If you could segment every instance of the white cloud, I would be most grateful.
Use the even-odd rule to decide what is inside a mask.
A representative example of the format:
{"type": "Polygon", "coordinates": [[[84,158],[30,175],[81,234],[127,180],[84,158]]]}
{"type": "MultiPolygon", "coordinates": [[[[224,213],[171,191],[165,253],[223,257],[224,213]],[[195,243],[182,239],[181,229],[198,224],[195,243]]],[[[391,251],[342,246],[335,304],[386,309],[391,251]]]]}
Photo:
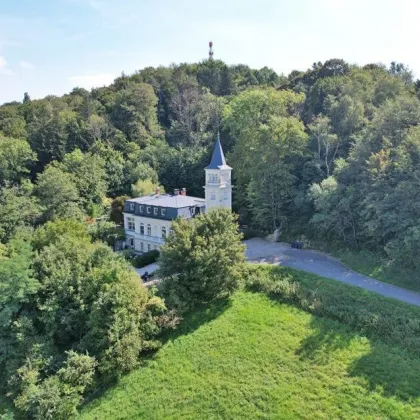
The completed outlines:
{"type": "Polygon", "coordinates": [[[105,85],[109,85],[115,78],[114,74],[104,73],[98,73],[96,74],[91,74],[75,76],[69,77],[68,80],[79,87],[83,88],[88,89],[95,87],[100,87],[105,85]]]}
{"type": "Polygon", "coordinates": [[[5,60],[4,56],[0,56],[0,74],[3,75],[15,75],[15,72],[8,68],[6,58],[5,60]]]}
{"type": "Polygon", "coordinates": [[[20,61],[20,67],[23,69],[34,69],[35,67],[34,65],[29,62],[28,62],[24,60],[20,61]]]}

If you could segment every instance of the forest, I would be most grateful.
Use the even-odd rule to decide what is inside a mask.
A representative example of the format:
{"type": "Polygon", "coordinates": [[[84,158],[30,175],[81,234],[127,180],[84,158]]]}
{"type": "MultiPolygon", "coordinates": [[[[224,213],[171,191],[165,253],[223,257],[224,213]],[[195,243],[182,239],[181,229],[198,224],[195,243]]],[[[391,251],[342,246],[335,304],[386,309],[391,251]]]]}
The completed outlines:
{"type": "Polygon", "coordinates": [[[420,82],[403,63],[354,65],[338,58],[316,63],[307,71],[293,71],[286,77],[266,67],[259,70],[211,59],[197,63],[145,68],[130,75],[122,74],[109,86],[88,90],[76,88],[62,97],[50,96],[34,101],[27,92],[21,101],[0,105],[0,368],[8,393],[20,410],[35,418],[46,415],[38,401],[67,398],[69,408],[78,404],[85,389],[97,375],[112,381],[138,364],[137,352],[157,349],[159,332],[175,321],[161,298],[148,291],[134,288],[133,272],[108,247],[121,237],[121,212],[126,198],[152,192],[160,184],[167,192],[186,186],[188,195],[203,197],[204,174],[218,131],[234,176],[233,206],[242,224],[261,234],[268,234],[279,228],[283,235],[301,235],[342,248],[371,251],[412,270],[419,270],[420,222],[420,82]]]}

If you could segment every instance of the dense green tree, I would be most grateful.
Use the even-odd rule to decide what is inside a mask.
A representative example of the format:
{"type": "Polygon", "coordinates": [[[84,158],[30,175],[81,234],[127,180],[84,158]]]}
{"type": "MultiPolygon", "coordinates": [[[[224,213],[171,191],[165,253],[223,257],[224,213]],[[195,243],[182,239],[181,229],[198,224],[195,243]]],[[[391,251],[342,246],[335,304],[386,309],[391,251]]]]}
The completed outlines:
{"type": "Polygon", "coordinates": [[[7,242],[15,233],[17,229],[27,226],[32,226],[36,224],[42,214],[42,210],[39,205],[38,200],[32,195],[33,185],[28,181],[19,186],[15,186],[10,188],[2,188],[0,191],[0,242],[7,242]]]}
{"type": "Polygon", "coordinates": [[[63,160],[58,167],[71,176],[73,182],[76,186],[78,191],[78,195],[85,205],[91,203],[100,204],[105,196],[107,188],[105,166],[105,161],[98,154],[84,153],[77,149],[70,153],[66,154],[63,160]]]}
{"type": "Polygon", "coordinates": [[[0,108],[0,134],[3,134],[3,136],[8,137],[22,139],[26,139],[27,135],[26,122],[22,113],[19,106],[4,106],[0,108]]]}
{"type": "Polygon", "coordinates": [[[44,172],[38,175],[35,191],[35,195],[39,198],[40,203],[44,209],[43,220],[50,220],[54,218],[77,217],[81,216],[81,200],[77,186],[72,175],[65,172],[54,165],[49,165],[44,172]]]}
{"type": "Polygon", "coordinates": [[[18,139],[8,138],[0,136],[0,185],[11,184],[18,184],[23,178],[29,174],[30,168],[36,161],[36,155],[31,149],[27,141],[18,139]]]}
{"type": "Polygon", "coordinates": [[[166,242],[161,248],[159,263],[160,267],[159,272],[165,281],[163,287],[166,301],[182,311],[201,302],[206,302],[230,295],[238,286],[241,280],[244,257],[244,247],[241,243],[241,238],[235,216],[229,211],[225,209],[218,209],[188,221],[181,218],[173,222],[171,227],[172,231],[166,242]]]}
{"type": "MultiPolygon", "coordinates": [[[[13,319],[21,310],[23,306],[28,303],[30,299],[37,291],[39,287],[39,282],[34,277],[31,269],[32,255],[32,249],[29,241],[27,232],[22,231],[18,231],[5,247],[0,245],[0,323],[0,340],[4,333],[3,329],[8,329],[13,319]]],[[[0,365],[1,359],[5,356],[0,356],[0,365]]]]}
{"type": "Polygon", "coordinates": [[[111,111],[111,120],[117,128],[124,132],[128,139],[142,145],[149,144],[152,138],[160,135],[160,131],[157,120],[157,98],[151,86],[144,83],[129,84],[123,89],[118,92],[113,103],[111,111]]]}
{"type": "Polygon", "coordinates": [[[323,168],[327,178],[331,175],[333,168],[334,161],[338,156],[339,140],[337,135],[333,133],[329,118],[324,116],[319,116],[313,123],[308,126],[312,143],[314,148],[316,151],[316,156],[319,163],[323,168]]]}
{"type": "Polygon", "coordinates": [[[61,159],[69,149],[68,141],[69,135],[67,129],[77,117],[76,113],[68,109],[65,103],[53,99],[49,100],[46,99],[41,101],[32,101],[29,105],[28,112],[28,125],[29,141],[32,148],[36,153],[39,160],[40,168],[42,168],[54,159],[61,159]]]}
{"type": "Polygon", "coordinates": [[[155,194],[158,189],[163,193],[164,191],[163,187],[159,186],[160,185],[155,183],[150,179],[145,179],[143,180],[139,180],[134,184],[132,186],[132,196],[135,197],[139,197],[152,194],[155,194]]]}
{"type": "Polygon", "coordinates": [[[110,220],[118,225],[123,225],[123,220],[124,222],[123,215],[124,207],[126,200],[130,197],[126,196],[118,196],[112,201],[111,205],[110,220]]]}

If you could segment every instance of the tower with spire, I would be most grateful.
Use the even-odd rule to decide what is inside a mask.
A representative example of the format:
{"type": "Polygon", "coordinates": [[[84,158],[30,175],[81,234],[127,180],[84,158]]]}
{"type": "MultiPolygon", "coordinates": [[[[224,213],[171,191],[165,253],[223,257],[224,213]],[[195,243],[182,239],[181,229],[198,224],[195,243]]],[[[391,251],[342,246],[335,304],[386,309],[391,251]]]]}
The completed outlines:
{"type": "Polygon", "coordinates": [[[232,209],[232,195],[231,174],[232,168],[226,164],[226,162],[220,140],[220,135],[218,134],[217,139],[210,164],[205,169],[206,178],[205,193],[206,212],[207,212],[214,208],[225,208],[232,209]]]}

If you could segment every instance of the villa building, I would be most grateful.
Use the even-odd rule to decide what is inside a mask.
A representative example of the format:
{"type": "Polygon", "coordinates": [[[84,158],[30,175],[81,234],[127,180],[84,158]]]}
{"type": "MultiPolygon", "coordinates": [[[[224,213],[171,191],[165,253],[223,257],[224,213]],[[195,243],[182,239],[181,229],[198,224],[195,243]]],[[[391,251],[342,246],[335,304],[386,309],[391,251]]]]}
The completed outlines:
{"type": "Polygon", "coordinates": [[[127,200],[124,209],[124,225],[127,245],[137,252],[147,252],[161,247],[170,231],[172,221],[178,217],[182,217],[188,219],[214,208],[222,207],[231,209],[232,201],[231,168],[227,165],[220,141],[218,136],[210,164],[205,169],[206,178],[205,193],[205,198],[188,196],[185,188],[175,190],[173,194],[160,194],[159,189],[153,194],[127,200]]]}

